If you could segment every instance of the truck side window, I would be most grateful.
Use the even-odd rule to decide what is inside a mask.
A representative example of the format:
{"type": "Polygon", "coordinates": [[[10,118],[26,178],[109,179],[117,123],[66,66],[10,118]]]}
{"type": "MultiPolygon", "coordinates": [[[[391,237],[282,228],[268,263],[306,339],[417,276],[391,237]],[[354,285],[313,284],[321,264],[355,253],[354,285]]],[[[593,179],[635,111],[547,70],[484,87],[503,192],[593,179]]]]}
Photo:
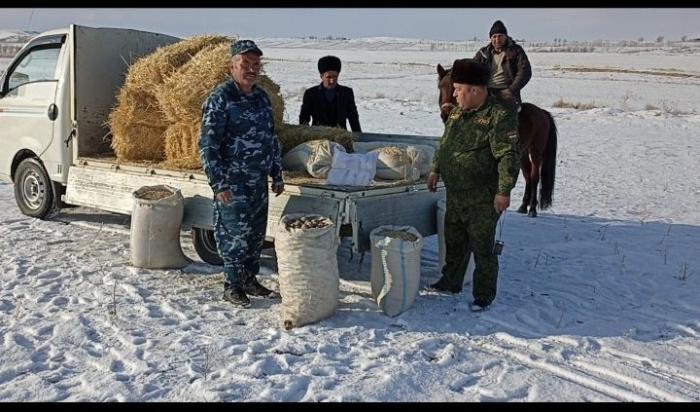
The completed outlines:
{"type": "Polygon", "coordinates": [[[31,51],[23,57],[9,74],[8,81],[8,90],[14,89],[26,83],[41,81],[51,81],[55,80],[56,67],[60,50],[60,45],[57,47],[39,47],[31,51]]]}

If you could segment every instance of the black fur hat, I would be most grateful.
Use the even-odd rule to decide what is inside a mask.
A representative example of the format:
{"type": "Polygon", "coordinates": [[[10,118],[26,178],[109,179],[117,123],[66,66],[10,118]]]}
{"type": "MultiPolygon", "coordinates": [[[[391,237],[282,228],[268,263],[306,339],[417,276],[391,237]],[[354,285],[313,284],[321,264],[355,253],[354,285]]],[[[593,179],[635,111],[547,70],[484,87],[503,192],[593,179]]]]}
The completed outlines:
{"type": "Polygon", "coordinates": [[[504,24],[499,20],[498,20],[496,21],[495,21],[491,28],[489,32],[489,37],[490,37],[497,33],[507,35],[507,30],[504,24]]]}
{"type": "Polygon", "coordinates": [[[480,63],[473,59],[456,59],[453,64],[451,74],[451,78],[452,82],[472,85],[483,86],[488,85],[490,77],[490,69],[487,65],[480,63]]]}
{"type": "Polygon", "coordinates": [[[318,64],[318,68],[320,75],[328,71],[332,71],[341,72],[341,61],[337,56],[330,56],[325,56],[319,59],[318,64]]]}

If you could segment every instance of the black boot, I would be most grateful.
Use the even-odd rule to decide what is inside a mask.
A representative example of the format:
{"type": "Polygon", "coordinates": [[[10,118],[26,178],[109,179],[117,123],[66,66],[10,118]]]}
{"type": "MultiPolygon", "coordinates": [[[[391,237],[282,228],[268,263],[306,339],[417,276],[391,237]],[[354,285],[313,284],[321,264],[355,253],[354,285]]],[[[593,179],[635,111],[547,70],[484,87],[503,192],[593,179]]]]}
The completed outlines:
{"type": "Polygon", "coordinates": [[[244,287],[245,294],[246,293],[253,296],[267,297],[272,298],[276,298],[280,296],[277,293],[265,287],[258,282],[254,275],[246,284],[244,287]]]}
{"type": "Polygon", "coordinates": [[[431,289],[444,292],[455,293],[455,294],[461,292],[461,288],[455,288],[455,287],[448,284],[445,277],[443,275],[436,283],[429,285],[428,289],[431,289]]]}
{"type": "Polygon", "coordinates": [[[488,309],[490,303],[485,303],[487,302],[477,299],[470,303],[469,307],[472,312],[482,312],[488,309]]]}
{"type": "Polygon", "coordinates": [[[226,284],[223,295],[223,299],[229,302],[238,307],[245,308],[250,307],[251,303],[244,290],[243,287],[237,286],[233,286],[226,284]]]}

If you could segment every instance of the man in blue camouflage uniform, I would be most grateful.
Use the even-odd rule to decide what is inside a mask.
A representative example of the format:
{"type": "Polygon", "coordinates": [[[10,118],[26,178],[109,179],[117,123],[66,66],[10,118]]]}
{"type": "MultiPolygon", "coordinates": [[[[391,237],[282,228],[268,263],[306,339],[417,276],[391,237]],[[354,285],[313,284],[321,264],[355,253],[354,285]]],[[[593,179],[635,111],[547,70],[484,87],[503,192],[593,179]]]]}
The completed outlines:
{"type": "Polygon", "coordinates": [[[272,190],[277,196],[285,190],[282,175],[280,146],[274,129],[271,103],[265,92],[255,84],[261,67],[260,59],[262,52],[252,40],[240,40],[232,44],[230,70],[232,77],[215,87],[203,104],[203,114],[199,150],[204,170],[214,194],[214,215],[215,235],[218,251],[224,262],[225,285],[223,298],[238,307],[250,307],[249,296],[278,296],[273,292],[258,283],[256,277],[260,267],[260,257],[266,230],[268,206],[268,175],[272,178],[272,190]]]}
{"type": "Polygon", "coordinates": [[[510,204],[510,194],[517,180],[520,156],[516,114],[493,96],[489,96],[487,88],[490,75],[490,67],[471,59],[463,59],[454,61],[451,76],[454,86],[454,96],[459,104],[451,112],[445,125],[445,130],[433,159],[433,166],[427,184],[430,191],[435,192],[441,175],[446,188],[447,206],[445,220],[446,264],[441,268],[442,278],[430,288],[455,293],[461,292],[469,255],[473,252],[475,264],[473,275],[473,301],[470,305],[471,310],[477,312],[486,309],[496,297],[498,270],[498,257],[494,251],[494,240],[497,221],[510,204]]]}

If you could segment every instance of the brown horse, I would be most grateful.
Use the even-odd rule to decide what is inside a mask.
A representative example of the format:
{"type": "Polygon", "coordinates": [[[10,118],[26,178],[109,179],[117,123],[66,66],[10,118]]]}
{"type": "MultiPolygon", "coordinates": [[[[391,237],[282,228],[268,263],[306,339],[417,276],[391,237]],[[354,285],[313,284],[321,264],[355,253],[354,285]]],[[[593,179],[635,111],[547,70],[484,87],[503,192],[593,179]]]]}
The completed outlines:
{"type": "MultiPolygon", "coordinates": [[[[526,184],[523,200],[517,212],[526,213],[532,217],[537,217],[537,187],[541,180],[539,203],[540,209],[546,209],[551,206],[555,179],[556,156],[557,146],[557,129],[554,121],[550,113],[530,103],[522,103],[519,115],[519,136],[521,156],[521,168],[526,184]]],[[[439,63],[437,67],[440,111],[441,117],[444,123],[453,107],[457,104],[453,95],[454,89],[450,74],[451,69],[445,70],[439,63]]]]}

